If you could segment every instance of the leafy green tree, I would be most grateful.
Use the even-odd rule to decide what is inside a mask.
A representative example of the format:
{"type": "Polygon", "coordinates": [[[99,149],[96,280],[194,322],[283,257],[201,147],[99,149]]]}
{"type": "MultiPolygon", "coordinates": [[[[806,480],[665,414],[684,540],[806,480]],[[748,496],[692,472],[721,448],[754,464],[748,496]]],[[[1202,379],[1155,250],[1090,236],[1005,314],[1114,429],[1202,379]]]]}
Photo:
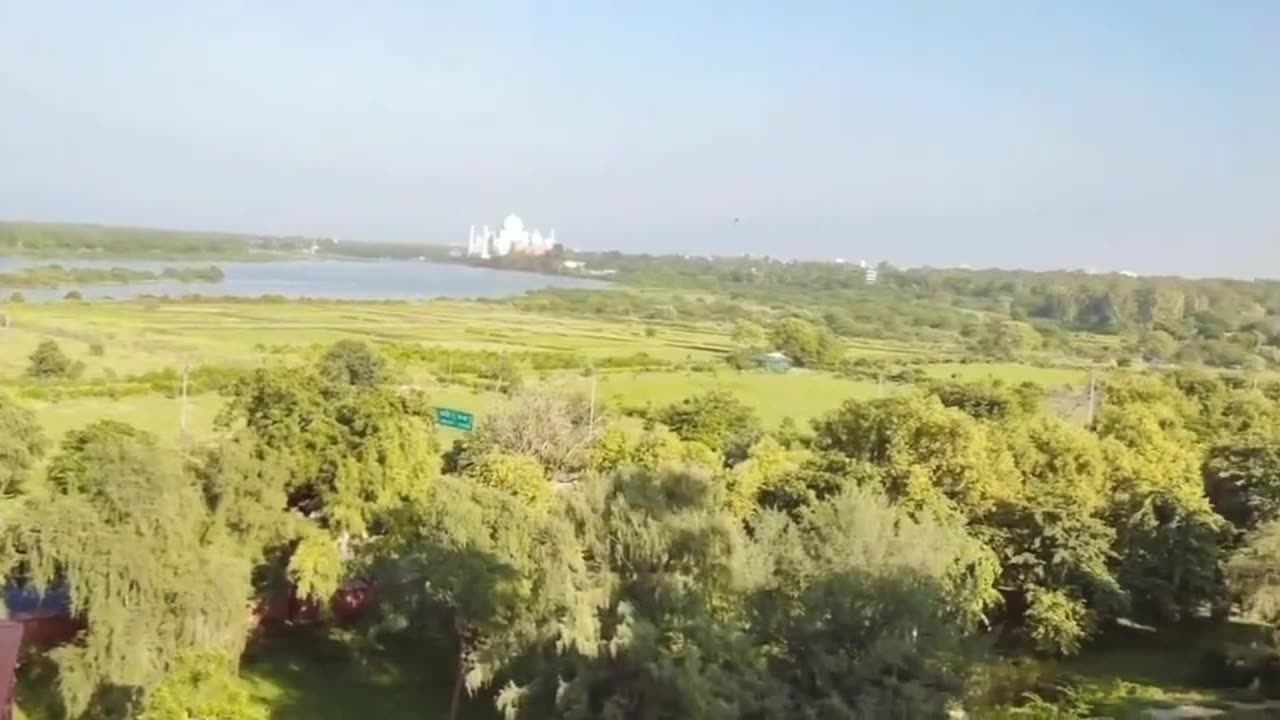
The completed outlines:
{"type": "Polygon", "coordinates": [[[541,464],[534,458],[497,452],[481,456],[467,468],[467,476],[485,486],[507,493],[532,507],[546,507],[552,495],[552,487],[541,464]]]}
{"type": "Polygon", "coordinates": [[[31,377],[43,379],[63,378],[71,375],[74,364],[72,360],[64,354],[59,345],[54,340],[46,340],[41,342],[29,357],[29,362],[27,373],[31,377]]]}
{"type": "Polygon", "coordinates": [[[429,501],[400,509],[394,532],[374,542],[380,587],[386,587],[386,609],[414,627],[429,629],[443,618],[457,646],[456,680],[450,718],[457,718],[464,688],[476,692],[502,676],[512,682],[522,674],[515,661],[546,643],[568,652],[595,652],[598,630],[594,619],[595,603],[600,591],[593,585],[579,545],[563,513],[550,513],[532,507],[507,493],[447,477],[438,482],[429,501]]]}
{"type": "Polygon", "coordinates": [[[612,478],[592,479],[570,493],[566,515],[576,528],[594,587],[598,640],[532,663],[529,674],[499,695],[499,704],[510,716],[535,718],[624,717],[716,718],[781,717],[778,688],[768,674],[762,654],[742,628],[744,591],[759,579],[760,564],[752,561],[741,523],[725,512],[714,484],[701,474],[670,471],[622,473],[612,478]]]}
{"type": "Polygon", "coordinates": [[[494,380],[502,392],[508,395],[512,395],[519,392],[523,388],[524,378],[528,370],[527,364],[511,353],[504,353],[499,358],[496,364],[483,373],[484,377],[494,380]]]}
{"type": "Polygon", "coordinates": [[[1039,349],[1043,343],[1041,336],[1031,324],[1025,322],[992,320],[982,326],[975,335],[973,341],[974,350],[980,354],[1000,359],[1013,359],[1027,352],[1039,349]]]}
{"type": "Polygon", "coordinates": [[[835,453],[876,467],[890,497],[912,508],[930,508],[936,512],[947,510],[968,518],[978,518],[993,509],[997,501],[1016,493],[1020,482],[1011,455],[987,426],[956,409],[944,407],[937,398],[912,395],[880,399],[868,402],[848,401],[835,411],[816,421],[814,446],[818,451],[835,453]]]}
{"type": "Polygon", "coordinates": [[[322,379],[336,385],[363,388],[371,388],[388,381],[388,373],[385,359],[364,342],[356,340],[340,340],[329,346],[318,362],[317,371],[322,379]]]}
{"type": "Polygon", "coordinates": [[[910,518],[874,489],[848,487],[837,495],[802,512],[794,522],[776,514],[765,514],[754,527],[755,542],[769,566],[768,579],[751,597],[751,626],[759,644],[768,648],[770,674],[786,686],[784,717],[839,718],[871,717],[902,718],[942,716],[948,703],[961,693],[971,652],[965,639],[996,599],[993,590],[996,560],[984,546],[957,527],[926,515],[910,518]]]}
{"type": "Polygon", "coordinates": [[[28,480],[39,464],[47,447],[47,442],[34,413],[0,392],[0,500],[23,490],[28,480]]]}
{"type": "Polygon", "coordinates": [[[730,335],[731,343],[740,348],[758,348],[764,345],[767,339],[764,329],[751,321],[741,320],[734,323],[730,335]]]}
{"type": "Polygon", "coordinates": [[[219,426],[234,434],[251,460],[241,460],[237,473],[248,478],[283,477],[287,511],[307,521],[292,526],[298,540],[287,560],[290,578],[309,594],[325,598],[335,590],[343,572],[340,544],[378,534],[388,514],[404,504],[421,503],[440,474],[440,460],[430,405],[416,392],[399,393],[384,387],[349,386],[346,392],[333,392],[335,386],[308,369],[259,369],[227,388],[228,400],[218,420],[219,426]],[[254,462],[272,466],[270,470],[252,471],[254,462]]]}
{"type": "Polygon", "coordinates": [[[1178,349],[1178,343],[1169,333],[1159,330],[1154,330],[1142,334],[1138,339],[1136,345],[1137,352],[1148,362],[1171,362],[1176,356],[1178,349]]]}
{"type": "Polygon", "coordinates": [[[771,436],[766,435],[751,448],[746,459],[734,467],[727,476],[726,505],[731,514],[745,520],[755,513],[759,506],[760,494],[764,488],[776,486],[786,474],[796,471],[803,454],[790,452],[771,436]]]}
{"type": "Polygon", "coordinates": [[[1035,397],[1030,389],[1025,389],[1020,386],[1012,387],[996,382],[972,382],[951,381],[934,383],[927,386],[927,391],[938,398],[945,406],[958,409],[977,419],[984,420],[1004,420],[1016,415],[1036,412],[1035,397]]]}
{"type": "Polygon", "coordinates": [[[142,702],[189,650],[239,655],[248,630],[251,564],[241,549],[210,529],[210,518],[197,483],[172,453],[161,451],[152,436],[116,421],[102,421],[69,434],[49,466],[46,491],[27,497],[24,509],[5,526],[5,545],[12,552],[5,567],[39,588],[65,582],[73,603],[73,612],[87,621],[87,629],[72,642],[50,653],[59,670],[59,689],[68,713],[76,718],[92,706],[103,712],[125,713],[142,702]]]}
{"type": "Polygon", "coordinates": [[[789,317],[779,321],[772,326],[769,332],[769,340],[774,347],[785,354],[798,364],[805,367],[828,367],[838,362],[844,356],[844,347],[840,340],[827,328],[818,326],[801,318],[789,317]]]}
{"type": "Polygon", "coordinates": [[[754,410],[740,401],[731,393],[721,390],[714,390],[691,396],[660,411],[658,419],[684,441],[697,442],[723,454],[731,460],[741,459],[747,449],[757,441],[762,433],[762,427],[754,410]]]}
{"type": "Polygon", "coordinates": [[[1280,627],[1280,521],[1271,520],[1249,533],[1245,543],[1235,551],[1226,566],[1227,580],[1232,591],[1240,600],[1241,608],[1248,617],[1263,621],[1280,627]]]}
{"type": "Polygon", "coordinates": [[[1174,409],[1164,404],[1134,404],[1106,409],[1098,424],[1114,495],[1107,511],[1108,522],[1116,531],[1116,577],[1129,595],[1132,608],[1139,617],[1158,622],[1172,622],[1191,616],[1206,604],[1221,605],[1224,590],[1220,570],[1229,525],[1211,509],[1200,475],[1200,453],[1194,436],[1174,409]]]}
{"type": "Polygon", "coordinates": [[[1280,518],[1280,438],[1246,437],[1210,448],[1204,467],[1205,490],[1214,509],[1240,531],[1249,532],[1268,522],[1280,518]]]}

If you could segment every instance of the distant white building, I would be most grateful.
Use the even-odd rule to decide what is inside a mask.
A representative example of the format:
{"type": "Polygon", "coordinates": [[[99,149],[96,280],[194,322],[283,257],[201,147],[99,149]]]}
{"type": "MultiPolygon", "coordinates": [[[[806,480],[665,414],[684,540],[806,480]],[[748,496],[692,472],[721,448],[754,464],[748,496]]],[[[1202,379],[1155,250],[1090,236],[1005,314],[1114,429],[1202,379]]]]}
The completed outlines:
{"type": "Polygon", "coordinates": [[[870,285],[875,285],[878,281],[878,268],[874,265],[865,265],[865,284],[870,285]]]}
{"type": "Polygon", "coordinates": [[[504,221],[501,229],[495,233],[485,224],[478,234],[475,226],[471,225],[467,249],[467,256],[485,259],[493,257],[503,257],[511,254],[542,255],[551,252],[557,244],[554,229],[544,236],[540,230],[526,231],[523,220],[514,214],[510,214],[504,221]]]}

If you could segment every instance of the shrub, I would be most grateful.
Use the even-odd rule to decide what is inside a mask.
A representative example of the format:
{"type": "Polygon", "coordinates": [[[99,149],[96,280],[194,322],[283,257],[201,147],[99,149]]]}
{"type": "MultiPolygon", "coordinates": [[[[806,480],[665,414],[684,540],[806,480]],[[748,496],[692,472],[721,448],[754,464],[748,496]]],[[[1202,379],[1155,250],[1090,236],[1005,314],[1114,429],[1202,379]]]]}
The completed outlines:
{"type": "Polygon", "coordinates": [[[105,354],[105,347],[103,343],[99,342],[91,342],[88,347],[88,352],[91,357],[103,357],[105,354]]]}
{"type": "Polygon", "coordinates": [[[64,299],[70,301],[79,301],[83,300],[83,295],[77,290],[71,290],[64,295],[64,299]]]}
{"type": "Polygon", "coordinates": [[[73,362],[62,351],[59,345],[54,340],[45,340],[39,344],[35,351],[29,357],[29,363],[27,374],[32,377],[44,379],[59,378],[70,376],[73,370],[73,362]]]}

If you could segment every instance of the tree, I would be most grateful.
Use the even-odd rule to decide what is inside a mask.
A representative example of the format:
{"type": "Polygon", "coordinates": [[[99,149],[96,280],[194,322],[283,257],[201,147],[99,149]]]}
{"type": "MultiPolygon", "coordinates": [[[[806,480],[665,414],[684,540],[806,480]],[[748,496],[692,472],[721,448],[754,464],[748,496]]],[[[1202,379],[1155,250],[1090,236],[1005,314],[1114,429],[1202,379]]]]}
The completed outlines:
{"type": "Polygon", "coordinates": [[[404,505],[424,502],[440,472],[440,459],[430,404],[417,392],[397,392],[382,386],[336,386],[309,369],[275,368],[255,371],[227,387],[228,400],[216,423],[243,444],[234,474],[245,479],[282,478],[289,517],[304,518],[290,529],[295,541],[285,556],[289,578],[303,594],[325,599],[335,591],[345,571],[340,547],[379,534],[393,511],[404,505]],[[259,464],[270,469],[254,470],[259,464]]]}
{"type": "Polygon", "coordinates": [[[844,347],[838,338],[826,328],[820,327],[800,318],[790,317],[776,322],[769,331],[769,339],[774,347],[785,354],[801,366],[810,367],[827,367],[835,364],[843,357],[844,347]]]}
{"type": "Polygon", "coordinates": [[[542,465],[548,478],[555,482],[569,481],[581,474],[592,461],[594,445],[607,429],[608,423],[603,413],[594,412],[590,400],[580,394],[566,394],[547,387],[534,387],[521,390],[484,418],[474,432],[457,442],[446,459],[446,471],[465,474],[468,467],[482,457],[495,452],[511,455],[534,458],[542,465]]]}
{"type": "Polygon", "coordinates": [[[33,472],[37,467],[47,447],[47,442],[34,414],[0,392],[0,502],[6,497],[21,492],[33,472]]]}
{"type": "Polygon", "coordinates": [[[1000,614],[1008,630],[1039,652],[1049,654],[1072,654],[1079,650],[1100,621],[1116,616],[1126,606],[1123,590],[1111,571],[1115,533],[1104,517],[1110,497],[1106,463],[1100,442],[1093,434],[1058,420],[1043,417],[1005,425],[1006,436],[1023,482],[1022,492],[1001,502],[992,515],[982,520],[983,534],[1001,558],[1000,587],[1004,600],[1000,614]]]}
{"type": "Polygon", "coordinates": [[[196,482],[172,453],[160,451],[153,436],[115,421],[101,421],[69,434],[48,469],[47,491],[26,497],[24,509],[4,529],[6,545],[13,552],[5,566],[9,577],[21,577],[39,589],[64,583],[73,602],[72,613],[87,620],[87,629],[72,642],[50,653],[59,670],[59,689],[70,716],[78,716],[91,707],[123,713],[144,700],[189,650],[239,655],[248,630],[251,564],[239,547],[211,529],[209,515],[196,482]]]}
{"type": "Polygon", "coordinates": [[[929,393],[936,396],[945,406],[958,409],[977,419],[984,420],[1004,420],[1018,414],[1035,412],[1034,400],[1028,397],[1029,391],[1006,386],[997,382],[972,382],[950,381],[933,383],[926,387],[929,393]]]}
{"type": "Polygon", "coordinates": [[[317,370],[321,378],[330,383],[341,386],[351,386],[365,389],[374,387],[387,381],[387,372],[385,359],[370,348],[367,343],[355,340],[340,340],[329,346],[318,362],[317,370]]]}
{"type": "Polygon", "coordinates": [[[54,340],[46,340],[41,342],[29,357],[28,375],[35,378],[48,379],[68,377],[72,372],[74,362],[63,353],[59,345],[54,340]]]}
{"type": "Polygon", "coordinates": [[[764,345],[767,339],[764,329],[755,323],[743,319],[734,323],[730,335],[731,342],[739,348],[758,348],[764,345]]]}
{"type": "Polygon", "coordinates": [[[532,507],[546,507],[552,495],[552,487],[547,478],[542,465],[534,458],[498,452],[482,455],[467,468],[467,476],[484,486],[501,491],[532,507]]]}
{"type": "Polygon", "coordinates": [[[550,513],[532,508],[510,494],[446,477],[435,486],[431,499],[420,505],[406,506],[398,513],[397,530],[374,543],[380,587],[387,588],[386,609],[421,630],[444,618],[457,647],[457,669],[450,718],[457,718],[464,687],[474,693],[505,673],[520,673],[511,665],[526,653],[548,642],[566,651],[594,652],[598,631],[593,619],[595,590],[589,579],[580,547],[563,513],[550,513]]]}
{"type": "Polygon", "coordinates": [[[714,484],[698,473],[668,472],[633,472],[587,481],[569,494],[566,514],[576,529],[591,578],[598,640],[580,643],[566,652],[541,654],[518,683],[508,687],[497,699],[509,717],[532,718],[630,717],[723,719],[749,717],[779,717],[779,692],[764,663],[762,651],[742,629],[743,594],[759,577],[760,564],[752,562],[740,522],[724,512],[714,484]]]}
{"type": "Polygon", "coordinates": [[[1261,525],[1280,518],[1280,438],[1250,437],[1246,436],[1210,448],[1204,467],[1205,490],[1214,509],[1241,532],[1252,532],[1261,525]]]}
{"type": "Polygon", "coordinates": [[[1190,616],[1206,605],[1221,605],[1224,591],[1220,570],[1225,544],[1229,539],[1227,523],[1211,509],[1200,474],[1200,457],[1195,438],[1173,407],[1156,403],[1131,403],[1105,409],[1097,424],[1114,493],[1106,514],[1109,523],[1116,531],[1116,577],[1129,596],[1135,616],[1155,622],[1174,622],[1190,616]]]}
{"type": "Polygon", "coordinates": [[[728,475],[726,498],[727,509],[737,518],[746,519],[755,513],[759,506],[760,494],[763,489],[776,485],[788,472],[794,472],[799,463],[798,454],[790,452],[771,436],[766,435],[750,449],[746,459],[734,467],[728,475]]]}
{"type": "Polygon", "coordinates": [[[1273,520],[1262,525],[1248,535],[1245,543],[1234,553],[1226,567],[1227,580],[1234,594],[1240,598],[1242,608],[1247,616],[1275,625],[1280,625],[1280,521],[1273,520]]]}
{"type": "Polygon", "coordinates": [[[974,350],[980,354],[999,359],[1013,359],[1029,351],[1040,349],[1043,340],[1033,326],[1025,322],[990,320],[974,336],[974,350]]]}
{"type": "Polygon", "coordinates": [[[965,638],[994,600],[995,560],[984,546],[960,529],[926,514],[910,518],[874,489],[848,487],[836,496],[801,513],[795,522],[775,513],[763,515],[754,527],[755,543],[769,567],[766,583],[751,595],[751,626],[759,644],[768,647],[770,675],[786,686],[784,717],[899,718],[942,716],[949,701],[961,694],[970,654],[965,638]]]}
{"type": "Polygon", "coordinates": [[[835,453],[876,467],[889,497],[911,508],[930,508],[935,512],[952,511],[971,519],[981,517],[994,508],[997,501],[1017,493],[1020,482],[1011,456],[988,427],[956,409],[944,407],[936,397],[902,396],[863,402],[852,400],[815,422],[814,448],[819,451],[835,453]]]}
{"type": "Polygon", "coordinates": [[[680,402],[670,405],[659,413],[659,419],[683,440],[700,443],[724,455],[731,460],[740,459],[762,434],[761,424],[754,410],[740,401],[731,393],[721,390],[713,390],[697,395],[691,396],[680,402]]]}

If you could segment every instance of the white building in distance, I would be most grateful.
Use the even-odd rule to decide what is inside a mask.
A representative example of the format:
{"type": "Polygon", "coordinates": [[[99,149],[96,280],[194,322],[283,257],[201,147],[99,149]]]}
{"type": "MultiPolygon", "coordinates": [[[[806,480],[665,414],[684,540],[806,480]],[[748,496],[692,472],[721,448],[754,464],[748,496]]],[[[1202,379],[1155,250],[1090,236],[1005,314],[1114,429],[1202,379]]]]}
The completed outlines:
{"type": "Polygon", "coordinates": [[[503,257],[511,254],[534,255],[543,255],[549,253],[557,244],[554,228],[545,237],[540,230],[526,230],[523,221],[516,214],[511,214],[506,217],[500,230],[496,232],[492,231],[488,225],[484,225],[478,233],[475,226],[471,225],[466,256],[484,259],[495,257],[503,257]]]}

